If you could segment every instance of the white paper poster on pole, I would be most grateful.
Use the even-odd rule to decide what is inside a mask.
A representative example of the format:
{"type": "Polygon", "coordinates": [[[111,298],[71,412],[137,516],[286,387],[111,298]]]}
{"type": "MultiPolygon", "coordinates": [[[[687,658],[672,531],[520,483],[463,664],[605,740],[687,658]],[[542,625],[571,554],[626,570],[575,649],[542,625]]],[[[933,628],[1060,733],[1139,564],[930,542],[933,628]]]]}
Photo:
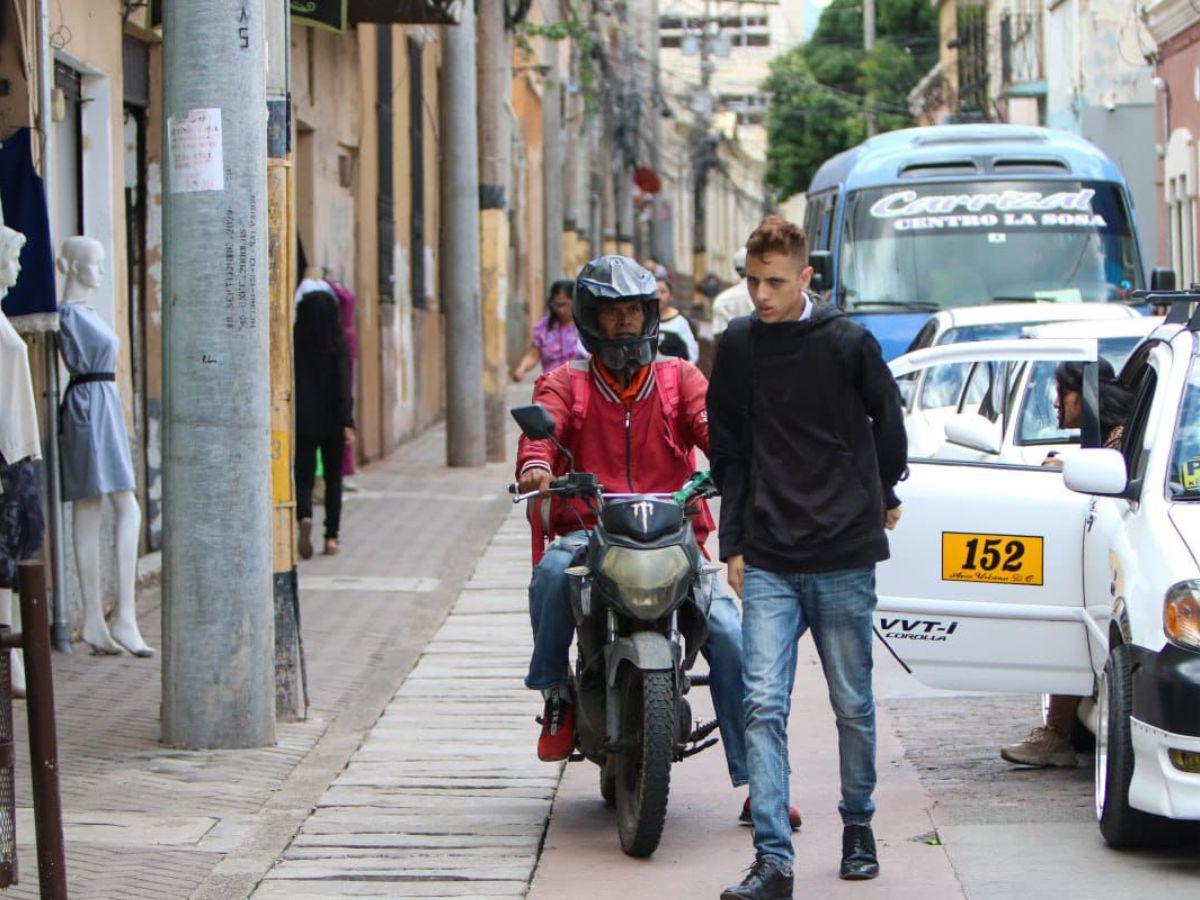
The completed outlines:
{"type": "Polygon", "coordinates": [[[180,193],[224,190],[223,140],[221,112],[220,108],[193,109],[181,116],[170,117],[168,121],[168,145],[170,174],[169,183],[171,193],[180,193]]]}

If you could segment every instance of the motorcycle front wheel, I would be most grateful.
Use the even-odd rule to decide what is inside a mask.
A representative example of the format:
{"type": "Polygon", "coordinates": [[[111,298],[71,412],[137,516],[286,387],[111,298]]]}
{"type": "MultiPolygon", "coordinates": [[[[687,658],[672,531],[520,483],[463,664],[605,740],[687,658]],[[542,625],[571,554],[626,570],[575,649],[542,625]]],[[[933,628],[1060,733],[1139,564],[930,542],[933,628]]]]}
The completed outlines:
{"type": "Polygon", "coordinates": [[[616,763],[616,801],[619,837],[623,851],[631,857],[648,857],[658,848],[665,820],[676,733],[677,701],[675,695],[673,673],[666,671],[627,672],[622,693],[622,738],[636,744],[639,749],[619,753],[616,763]]]}

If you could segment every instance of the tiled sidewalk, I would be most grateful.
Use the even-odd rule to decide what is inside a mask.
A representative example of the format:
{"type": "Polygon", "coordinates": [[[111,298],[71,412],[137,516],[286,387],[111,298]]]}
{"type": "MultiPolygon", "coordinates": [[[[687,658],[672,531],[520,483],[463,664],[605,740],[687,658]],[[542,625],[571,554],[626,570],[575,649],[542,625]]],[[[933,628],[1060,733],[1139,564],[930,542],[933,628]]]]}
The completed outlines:
{"type": "MultiPolygon", "coordinates": [[[[343,554],[301,564],[302,617],[312,706],[307,722],[279,725],[277,747],[254,751],[180,752],[159,745],[160,669],[158,659],[92,657],[81,644],[68,656],[54,654],[54,667],[70,894],[73,899],[246,897],[285,848],[318,799],[351,756],[439,627],[479,558],[512,507],[503,489],[512,469],[503,463],[469,471],[442,468],[444,431],[437,427],[357,476],[360,492],[347,495],[343,518],[343,554]]],[[[38,897],[23,700],[13,705],[19,755],[17,773],[21,883],[5,896],[38,897]]],[[[141,597],[140,618],[148,643],[160,646],[160,600],[155,590],[141,597]]]]}

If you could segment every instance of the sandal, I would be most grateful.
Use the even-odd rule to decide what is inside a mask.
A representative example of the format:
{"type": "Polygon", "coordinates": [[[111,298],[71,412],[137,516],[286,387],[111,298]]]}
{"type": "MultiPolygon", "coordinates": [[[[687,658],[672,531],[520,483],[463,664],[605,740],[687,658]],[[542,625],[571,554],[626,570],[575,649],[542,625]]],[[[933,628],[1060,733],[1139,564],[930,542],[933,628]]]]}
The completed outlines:
{"type": "Polygon", "coordinates": [[[328,556],[336,556],[340,551],[340,543],[338,539],[334,538],[326,538],[324,546],[324,554],[328,556]]]}

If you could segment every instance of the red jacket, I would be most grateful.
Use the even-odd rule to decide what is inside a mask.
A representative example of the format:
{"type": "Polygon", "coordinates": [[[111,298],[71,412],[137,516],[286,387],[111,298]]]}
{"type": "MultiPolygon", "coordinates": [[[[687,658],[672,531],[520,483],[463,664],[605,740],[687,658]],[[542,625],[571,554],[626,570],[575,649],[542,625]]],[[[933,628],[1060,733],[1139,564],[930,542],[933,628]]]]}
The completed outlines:
{"type": "MultiPolygon", "coordinates": [[[[657,360],[648,379],[628,410],[585,359],[563,366],[539,377],[535,386],[533,400],[544,407],[557,424],[555,434],[575,458],[577,470],[595,473],[607,492],[672,492],[678,490],[695,470],[694,448],[708,451],[708,425],[706,407],[707,379],[696,367],[678,358],[657,360]]],[[[541,465],[559,476],[569,469],[566,460],[550,441],[536,441],[520,436],[516,474],[541,465]]],[[[594,525],[594,518],[584,502],[553,498],[550,517],[550,534],[561,535],[574,531],[594,525]]],[[[701,504],[699,513],[692,518],[696,537],[702,548],[714,524],[706,504],[701,504]]]]}

